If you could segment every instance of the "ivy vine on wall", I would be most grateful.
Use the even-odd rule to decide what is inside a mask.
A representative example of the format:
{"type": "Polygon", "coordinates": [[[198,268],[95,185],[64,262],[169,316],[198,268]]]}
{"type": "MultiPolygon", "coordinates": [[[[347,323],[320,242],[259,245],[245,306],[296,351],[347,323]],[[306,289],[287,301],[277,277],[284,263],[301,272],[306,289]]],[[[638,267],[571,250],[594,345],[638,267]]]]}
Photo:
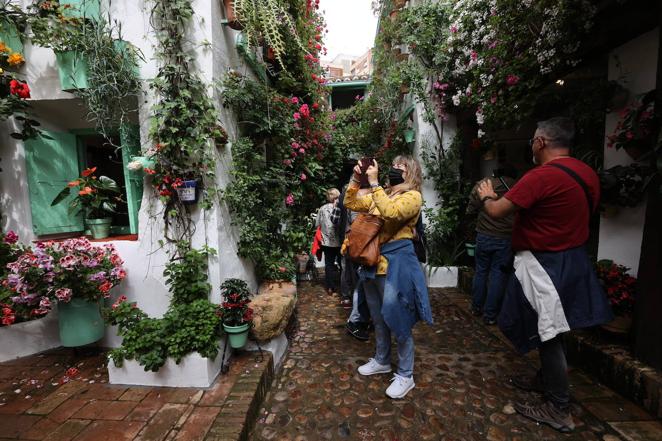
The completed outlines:
{"type": "Polygon", "coordinates": [[[154,94],[156,101],[152,108],[150,136],[154,144],[150,151],[156,164],[154,168],[146,170],[152,177],[152,183],[166,208],[164,214],[166,228],[165,236],[168,241],[176,242],[192,238],[194,229],[188,206],[183,205],[176,195],[185,180],[197,180],[202,187],[202,208],[210,208],[217,193],[215,167],[214,140],[224,144],[225,133],[218,119],[218,113],[210,97],[208,88],[193,70],[194,59],[187,44],[185,36],[193,14],[191,0],[154,0],[151,19],[157,41],[156,56],[160,64],[158,72],[150,87],[154,94]]]}

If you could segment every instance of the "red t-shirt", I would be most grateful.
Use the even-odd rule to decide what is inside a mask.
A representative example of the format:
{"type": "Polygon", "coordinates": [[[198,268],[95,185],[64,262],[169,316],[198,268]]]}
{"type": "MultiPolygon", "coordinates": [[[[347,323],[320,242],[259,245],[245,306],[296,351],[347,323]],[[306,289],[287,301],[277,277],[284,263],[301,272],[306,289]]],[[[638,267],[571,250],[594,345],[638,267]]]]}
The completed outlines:
{"type": "Polygon", "coordinates": [[[562,251],[582,245],[588,240],[590,215],[585,193],[579,183],[566,172],[551,165],[557,163],[573,170],[588,186],[593,206],[596,207],[600,197],[599,177],[588,165],[574,158],[560,158],[528,171],[505,196],[520,208],[515,219],[512,235],[512,246],[515,251],[527,250],[538,251],[562,251]]]}

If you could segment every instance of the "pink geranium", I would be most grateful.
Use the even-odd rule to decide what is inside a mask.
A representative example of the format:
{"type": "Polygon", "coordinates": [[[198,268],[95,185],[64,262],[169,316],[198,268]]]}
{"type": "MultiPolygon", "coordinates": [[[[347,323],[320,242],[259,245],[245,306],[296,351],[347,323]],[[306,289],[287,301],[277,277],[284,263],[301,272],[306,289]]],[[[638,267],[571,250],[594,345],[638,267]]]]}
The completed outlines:
{"type": "Polygon", "coordinates": [[[24,311],[26,316],[39,316],[47,314],[51,310],[53,302],[68,302],[73,298],[81,298],[93,302],[110,296],[110,290],[126,277],[126,272],[122,266],[123,262],[113,245],[93,246],[87,239],[78,238],[57,242],[50,241],[37,243],[33,249],[25,249],[15,262],[8,266],[9,272],[2,284],[12,291],[11,303],[24,311]]]}
{"type": "Polygon", "coordinates": [[[293,206],[295,202],[295,201],[294,197],[292,193],[290,193],[286,196],[285,200],[285,204],[288,206],[293,206]]]}
{"type": "Polygon", "coordinates": [[[513,86],[515,85],[519,82],[520,78],[516,75],[512,74],[509,74],[506,79],[506,84],[509,86],[513,86]]]}

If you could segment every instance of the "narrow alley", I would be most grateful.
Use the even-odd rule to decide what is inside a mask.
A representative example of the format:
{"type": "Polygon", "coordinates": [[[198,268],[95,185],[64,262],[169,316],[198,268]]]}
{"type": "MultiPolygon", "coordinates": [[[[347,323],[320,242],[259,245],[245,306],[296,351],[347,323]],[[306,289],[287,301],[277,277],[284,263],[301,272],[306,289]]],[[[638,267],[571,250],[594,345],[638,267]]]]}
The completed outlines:
{"type": "Polygon", "coordinates": [[[485,326],[469,312],[469,297],[456,289],[431,289],[431,299],[435,323],[434,328],[419,324],[415,328],[416,353],[415,374],[416,388],[402,400],[390,400],[384,393],[391,375],[387,374],[363,377],[356,372],[357,367],[373,355],[374,343],[357,341],[346,334],[344,327],[345,313],[320,287],[307,284],[300,288],[298,312],[299,327],[281,373],[273,384],[253,433],[252,440],[387,440],[391,441],[422,440],[612,440],[625,439],[619,429],[635,440],[662,439],[662,427],[648,413],[593,380],[579,370],[572,370],[570,378],[576,429],[572,435],[563,435],[546,426],[539,425],[516,414],[512,406],[515,401],[534,401],[538,396],[517,389],[507,383],[509,376],[519,372],[535,373],[535,358],[521,358],[503,341],[497,338],[498,328],[485,326]]]}

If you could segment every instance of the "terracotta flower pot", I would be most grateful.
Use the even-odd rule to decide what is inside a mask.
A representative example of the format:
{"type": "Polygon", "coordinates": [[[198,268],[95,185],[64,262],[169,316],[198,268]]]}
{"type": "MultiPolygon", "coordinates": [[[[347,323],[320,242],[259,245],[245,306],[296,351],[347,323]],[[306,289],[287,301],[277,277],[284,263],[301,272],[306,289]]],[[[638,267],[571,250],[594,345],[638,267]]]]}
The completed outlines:
{"type": "Polygon", "coordinates": [[[225,9],[225,15],[228,23],[227,23],[229,27],[235,30],[242,30],[243,28],[240,22],[239,22],[235,13],[234,4],[234,0],[223,0],[225,9]]]}
{"type": "Polygon", "coordinates": [[[407,0],[394,0],[394,7],[397,8],[403,8],[405,5],[407,0]]]}

